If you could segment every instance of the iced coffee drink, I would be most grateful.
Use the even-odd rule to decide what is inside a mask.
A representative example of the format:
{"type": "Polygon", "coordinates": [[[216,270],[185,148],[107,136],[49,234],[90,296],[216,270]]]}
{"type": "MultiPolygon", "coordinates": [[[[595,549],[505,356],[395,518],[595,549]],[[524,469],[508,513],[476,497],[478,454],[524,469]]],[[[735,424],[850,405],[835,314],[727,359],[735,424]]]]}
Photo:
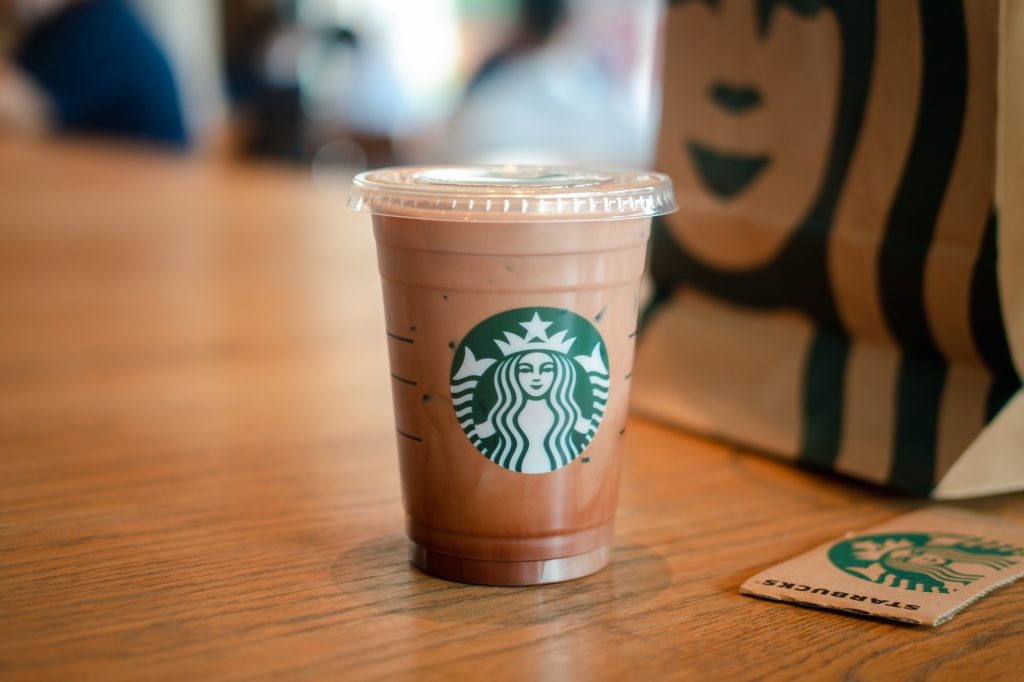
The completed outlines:
{"type": "Polygon", "coordinates": [[[597,571],[609,561],[642,276],[652,216],[675,210],[669,179],[661,174],[569,170],[543,167],[423,167],[374,170],[355,178],[351,207],[372,212],[384,298],[399,457],[411,561],[425,572],[448,579],[482,584],[519,585],[564,581],[597,571]]]}

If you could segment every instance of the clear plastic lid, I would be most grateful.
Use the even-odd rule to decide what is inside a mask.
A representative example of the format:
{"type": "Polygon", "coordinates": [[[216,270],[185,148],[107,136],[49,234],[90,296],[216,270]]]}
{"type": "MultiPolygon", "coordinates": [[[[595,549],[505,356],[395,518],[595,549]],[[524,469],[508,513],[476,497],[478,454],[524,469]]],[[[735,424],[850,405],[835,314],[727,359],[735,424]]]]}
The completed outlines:
{"type": "Polygon", "coordinates": [[[538,166],[425,166],[385,168],[362,173],[355,177],[348,207],[376,214],[439,220],[483,222],[550,220],[564,221],[624,219],[666,214],[676,210],[670,177],[663,174],[643,171],[593,170],[538,166]]]}

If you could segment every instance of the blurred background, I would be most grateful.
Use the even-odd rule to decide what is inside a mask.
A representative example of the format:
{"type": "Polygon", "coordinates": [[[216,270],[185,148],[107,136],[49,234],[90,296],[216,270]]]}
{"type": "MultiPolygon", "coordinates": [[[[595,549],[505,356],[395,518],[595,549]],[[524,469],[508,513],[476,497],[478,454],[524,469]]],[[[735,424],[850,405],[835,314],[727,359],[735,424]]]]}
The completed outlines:
{"type": "Polygon", "coordinates": [[[541,162],[650,167],[658,124],[661,0],[130,0],[0,0],[0,127],[10,134],[81,134],[160,145],[189,153],[359,169],[399,163],[454,162],[541,162]]]}

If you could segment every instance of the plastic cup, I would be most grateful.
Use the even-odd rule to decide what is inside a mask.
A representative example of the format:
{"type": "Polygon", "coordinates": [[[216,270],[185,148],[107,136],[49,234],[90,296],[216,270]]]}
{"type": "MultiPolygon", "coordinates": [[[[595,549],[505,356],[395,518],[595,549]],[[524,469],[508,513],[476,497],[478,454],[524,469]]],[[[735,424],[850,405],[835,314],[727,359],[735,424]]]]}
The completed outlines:
{"type": "Polygon", "coordinates": [[[411,562],[426,573],[451,580],[492,585],[525,585],[563,581],[593,573],[609,563],[642,278],[652,217],[676,209],[669,178],[657,173],[504,166],[500,167],[408,167],[370,171],[356,177],[349,206],[372,213],[383,292],[403,498],[411,562]]]}

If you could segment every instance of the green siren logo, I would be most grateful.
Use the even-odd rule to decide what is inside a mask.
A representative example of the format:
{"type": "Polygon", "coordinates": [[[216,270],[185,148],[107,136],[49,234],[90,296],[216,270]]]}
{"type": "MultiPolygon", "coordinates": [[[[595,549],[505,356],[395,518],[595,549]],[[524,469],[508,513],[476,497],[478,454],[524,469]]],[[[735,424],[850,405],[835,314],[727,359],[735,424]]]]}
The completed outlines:
{"type": "Polygon", "coordinates": [[[947,534],[907,533],[863,536],[845,540],[831,547],[828,554],[831,562],[846,573],[877,584],[923,592],[952,593],[979,580],[991,576],[1019,563],[1019,557],[1024,556],[1024,548],[975,537],[947,534]]]}
{"type": "Polygon", "coordinates": [[[600,335],[590,322],[570,311],[554,308],[520,308],[497,314],[478,324],[457,347],[451,370],[451,394],[456,416],[470,441],[483,455],[508,470],[525,473],[546,473],[568,465],[588,446],[599,426],[608,400],[609,378],[607,351],[600,335]]]}

